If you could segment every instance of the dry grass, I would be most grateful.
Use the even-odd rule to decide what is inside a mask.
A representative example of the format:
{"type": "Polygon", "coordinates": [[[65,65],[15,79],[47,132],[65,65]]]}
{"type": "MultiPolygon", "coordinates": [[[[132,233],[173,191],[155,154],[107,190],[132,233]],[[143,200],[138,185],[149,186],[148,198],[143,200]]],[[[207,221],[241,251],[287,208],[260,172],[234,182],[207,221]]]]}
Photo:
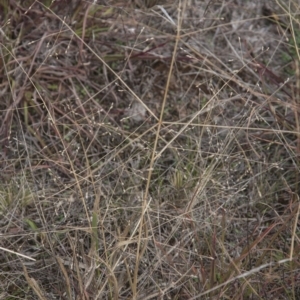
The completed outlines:
{"type": "Polygon", "coordinates": [[[300,299],[299,235],[300,74],[299,67],[300,22],[299,16],[300,4],[297,0],[279,1],[208,1],[192,0],[168,1],[150,9],[137,10],[126,1],[27,1],[0,1],[0,34],[1,102],[0,145],[1,149],[0,198],[1,227],[0,252],[0,299],[300,299]]]}

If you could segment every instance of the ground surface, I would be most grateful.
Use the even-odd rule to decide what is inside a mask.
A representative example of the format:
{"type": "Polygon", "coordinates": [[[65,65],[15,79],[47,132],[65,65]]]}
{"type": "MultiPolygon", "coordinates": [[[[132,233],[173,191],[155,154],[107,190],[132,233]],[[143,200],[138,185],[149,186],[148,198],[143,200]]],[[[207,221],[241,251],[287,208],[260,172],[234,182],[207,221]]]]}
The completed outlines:
{"type": "Polygon", "coordinates": [[[126,1],[79,1],[0,1],[0,66],[1,70],[0,177],[0,297],[4,299],[299,299],[300,270],[299,261],[299,157],[300,149],[299,126],[300,94],[299,47],[300,41],[299,0],[278,1],[202,1],[198,0],[158,1],[159,6],[140,8],[126,1]]]}

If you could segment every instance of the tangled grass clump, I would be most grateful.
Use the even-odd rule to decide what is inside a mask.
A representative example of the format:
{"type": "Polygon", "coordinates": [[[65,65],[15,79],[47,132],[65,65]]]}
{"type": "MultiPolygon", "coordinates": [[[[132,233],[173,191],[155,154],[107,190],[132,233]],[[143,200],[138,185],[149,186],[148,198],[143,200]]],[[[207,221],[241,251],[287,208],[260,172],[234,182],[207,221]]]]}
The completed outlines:
{"type": "Polygon", "coordinates": [[[276,0],[264,4],[226,0],[205,2],[196,0],[163,1],[150,8],[138,8],[124,1],[37,1],[0,1],[0,82],[1,86],[0,161],[0,235],[0,294],[3,299],[219,299],[299,299],[299,269],[299,101],[300,97],[299,50],[299,5],[293,0],[286,3],[276,0]]]}

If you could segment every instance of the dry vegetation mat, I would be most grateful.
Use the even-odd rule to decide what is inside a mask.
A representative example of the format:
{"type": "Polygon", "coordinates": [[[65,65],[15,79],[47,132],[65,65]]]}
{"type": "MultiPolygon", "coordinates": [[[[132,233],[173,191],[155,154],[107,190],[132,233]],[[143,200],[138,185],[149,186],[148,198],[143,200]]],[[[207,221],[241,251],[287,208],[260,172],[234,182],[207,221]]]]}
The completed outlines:
{"type": "Polygon", "coordinates": [[[300,298],[299,224],[300,86],[300,4],[298,0],[270,0],[266,1],[228,0],[128,1],[117,0],[75,1],[0,0],[0,215],[0,299],[296,299],[300,298]]]}

